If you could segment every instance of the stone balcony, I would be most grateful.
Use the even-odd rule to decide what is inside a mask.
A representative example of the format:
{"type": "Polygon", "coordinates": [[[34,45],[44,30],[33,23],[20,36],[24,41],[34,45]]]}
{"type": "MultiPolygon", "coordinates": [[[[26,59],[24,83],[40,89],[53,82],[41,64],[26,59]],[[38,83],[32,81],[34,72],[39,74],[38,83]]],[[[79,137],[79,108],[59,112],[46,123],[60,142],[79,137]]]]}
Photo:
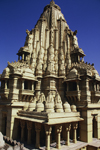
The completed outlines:
{"type": "Polygon", "coordinates": [[[0,96],[5,97],[3,98],[8,98],[9,93],[9,89],[0,89],[0,96]]]}
{"type": "Polygon", "coordinates": [[[68,91],[66,92],[66,96],[69,100],[69,98],[74,98],[75,100],[76,102],[76,100],[80,101],[80,99],[81,91],[68,91]]]}

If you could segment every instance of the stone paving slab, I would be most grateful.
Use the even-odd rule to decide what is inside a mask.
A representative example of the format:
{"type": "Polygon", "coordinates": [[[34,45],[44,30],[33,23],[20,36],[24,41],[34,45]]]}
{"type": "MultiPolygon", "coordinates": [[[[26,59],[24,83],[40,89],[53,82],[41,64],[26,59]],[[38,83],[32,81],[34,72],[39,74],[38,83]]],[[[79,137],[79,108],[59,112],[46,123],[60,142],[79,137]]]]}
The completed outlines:
{"type": "Polygon", "coordinates": [[[100,139],[93,138],[93,139],[94,140],[87,145],[92,146],[98,148],[100,147],[100,139]]]}

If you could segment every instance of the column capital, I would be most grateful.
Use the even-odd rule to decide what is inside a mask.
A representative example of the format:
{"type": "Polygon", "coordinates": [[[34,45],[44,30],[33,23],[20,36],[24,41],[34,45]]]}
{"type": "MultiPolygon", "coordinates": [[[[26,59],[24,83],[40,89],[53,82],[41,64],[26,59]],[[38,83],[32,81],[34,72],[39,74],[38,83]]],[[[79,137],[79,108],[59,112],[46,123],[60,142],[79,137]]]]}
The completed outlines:
{"type": "Polygon", "coordinates": [[[78,123],[73,123],[73,128],[75,131],[78,127],[78,123]]]}
{"type": "Polygon", "coordinates": [[[45,129],[46,135],[50,135],[52,130],[52,127],[48,125],[45,125],[45,129]]]}
{"type": "Polygon", "coordinates": [[[20,120],[21,128],[24,128],[25,126],[25,121],[24,120],[20,120]]]}
{"type": "Polygon", "coordinates": [[[62,131],[62,125],[56,125],[56,129],[57,133],[61,133],[62,131]]]}
{"type": "Polygon", "coordinates": [[[32,122],[29,122],[28,120],[27,125],[27,129],[30,130],[32,129],[32,122]]]}
{"type": "Polygon", "coordinates": [[[66,131],[70,131],[71,129],[71,124],[69,123],[67,124],[65,124],[66,131]]]}

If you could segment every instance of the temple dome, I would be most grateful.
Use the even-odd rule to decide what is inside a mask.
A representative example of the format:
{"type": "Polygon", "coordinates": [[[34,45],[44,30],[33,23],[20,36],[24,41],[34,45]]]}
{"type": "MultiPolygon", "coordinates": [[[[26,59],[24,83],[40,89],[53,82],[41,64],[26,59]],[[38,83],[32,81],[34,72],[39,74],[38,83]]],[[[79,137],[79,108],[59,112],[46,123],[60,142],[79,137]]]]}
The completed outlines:
{"type": "Polygon", "coordinates": [[[78,72],[77,71],[74,67],[73,69],[69,72],[77,75],[78,72]]]}
{"type": "Polygon", "coordinates": [[[3,72],[8,73],[10,70],[7,66],[3,71],[3,72]]]}
{"type": "Polygon", "coordinates": [[[3,71],[2,76],[8,77],[10,72],[10,70],[7,66],[3,71]]]}

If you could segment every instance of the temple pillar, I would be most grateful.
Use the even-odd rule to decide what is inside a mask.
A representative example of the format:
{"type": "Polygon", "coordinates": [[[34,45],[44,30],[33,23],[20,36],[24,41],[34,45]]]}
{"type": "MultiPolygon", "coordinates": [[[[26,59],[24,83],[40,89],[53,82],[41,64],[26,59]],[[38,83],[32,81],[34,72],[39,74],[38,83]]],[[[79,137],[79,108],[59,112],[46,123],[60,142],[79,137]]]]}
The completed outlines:
{"type": "Polygon", "coordinates": [[[56,140],[57,138],[57,144],[56,146],[59,150],[61,147],[60,142],[61,136],[62,126],[60,125],[56,125],[56,129],[57,135],[56,140]]]}
{"type": "Polygon", "coordinates": [[[77,123],[73,123],[73,131],[74,129],[73,134],[73,142],[76,143],[77,143],[77,139],[76,130],[78,128],[78,124],[77,123]]]}
{"type": "Polygon", "coordinates": [[[24,54],[22,54],[22,59],[24,62],[24,54]]]}
{"type": "Polygon", "coordinates": [[[79,81],[77,81],[77,88],[78,96],[77,97],[80,102],[80,96],[79,89],[80,91],[79,86],[79,81]]]}
{"type": "Polygon", "coordinates": [[[82,62],[84,62],[84,57],[82,57],[82,62]]]}
{"type": "Polygon", "coordinates": [[[81,96],[81,100],[84,101],[88,102],[89,104],[91,101],[91,93],[89,89],[89,81],[88,77],[84,77],[86,78],[83,78],[82,85],[81,96]]]}
{"type": "Polygon", "coordinates": [[[96,82],[94,80],[94,91],[96,91],[96,82]]]}
{"type": "Polygon", "coordinates": [[[24,139],[24,134],[25,122],[26,121],[22,120],[20,121],[21,125],[21,140],[23,143],[24,139]]]}
{"type": "Polygon", "coordinates": [[[71,124],[65,124],[66,132],[66,145],[69,146],[70,144],[69,139],[70,141],[70,134],[71,124]]]}
{"type": "Polygon", "coordinates": [[[40,134],[41,128],[41,124],[37,123],[35,123],[36,136],[36,143],[35,147],[38,148],[40,147],[40,134]]]}
{"type": "Polygon", "coordinates": [[[32,91],[34,91],[34,82],[32,80],[32,91]]]}
{"type": "Polygon", "coordinates": [[[78,62],[80,62],[80,56],[78,54],[78,62]]]}
{"type": "Polygon", "coordinates": [[[99,91],[99,84],[97,84],[97,91],[99,91]]]}
{"type": "Polygon", "coordinates": [[[46,150],[50,150],[50,138],[51,130],[52,130],[51,126],[47,125],[45,125],[46,138],[46,150]]]}
{"type": "Polygon", "coordinates": [[[79,81],[77,81],[77,91],[79,91],[79,81]]]}
{"type": "Polygon", "coordinates": [[[5,89],[7,89],[7,79],[5,79],[5,89]]]}
{"type": "Polygon", "coordinates": [[[24,80],[22,80],[22,90],[24,90],[24,80]]]}
{"type": "Polygon", "coordinates": [[[10,87],[9,96],[11,100],[18,100],[19,90],[17,87],[18,82],[18,78],[16,76],[12,78],[12,83],[11,81],[10,87]]]}
{"type": "Polygon", "coordinates": [[[28,135],[27,140],[27,144],[31,144],[31,134],[32,126],[32,122],[27,122],[28,135]]]}

